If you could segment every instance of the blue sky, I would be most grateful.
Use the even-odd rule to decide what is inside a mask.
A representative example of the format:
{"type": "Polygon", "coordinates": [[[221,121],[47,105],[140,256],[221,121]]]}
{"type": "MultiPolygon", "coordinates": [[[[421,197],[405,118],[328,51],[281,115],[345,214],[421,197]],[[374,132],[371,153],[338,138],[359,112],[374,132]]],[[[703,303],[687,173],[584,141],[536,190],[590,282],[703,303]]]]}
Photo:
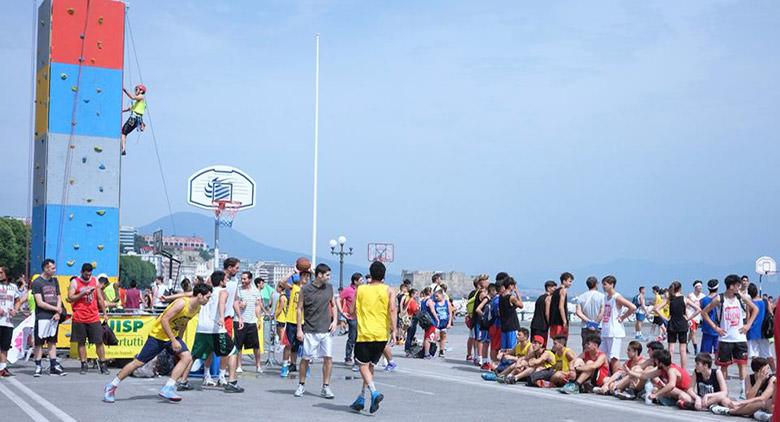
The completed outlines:
{"type": "MultiPolygon", "coordinates": [[[[776,162],[780,148],[778,136],[780,7],[777,2],[495,2],[231,1],[163,2],[135,0],[129,12],[174,211],[194,210],[186,205],[186,181],[191,172],[210,164],[230,164],[248,171],[258,183],[259,206],[238,216],[235,228],[264,243],[301,252],[310,250],[314,63],[314,33],[321,33],[320,251],[325,252],[328,239],[344,233],[358,252],[353,261],[363,263],[367,241],[394,241],[398,268],[452,269],[475,273],[503,270],[558,273],[566,269],[625,258],[667,263],[696,262],[715,265],[750,261],[763,254],[776,254],[780,245],[777,226],[780,191],[776,162]]],[[[7,184],[0,194],[0,214],[22,215],[26,212],[31,10],[28,2],[13,2],[0,17],[3,94],[0,98],[0,134],[6,147],[0,176],[7,184]]],[[[122,221],[140,226],[168,213],[149,131],[129,138],[129,154],[123,163],[122,221]]],[[[133,62],[125,77],[137,82],[138,70],[133,62]]]]}

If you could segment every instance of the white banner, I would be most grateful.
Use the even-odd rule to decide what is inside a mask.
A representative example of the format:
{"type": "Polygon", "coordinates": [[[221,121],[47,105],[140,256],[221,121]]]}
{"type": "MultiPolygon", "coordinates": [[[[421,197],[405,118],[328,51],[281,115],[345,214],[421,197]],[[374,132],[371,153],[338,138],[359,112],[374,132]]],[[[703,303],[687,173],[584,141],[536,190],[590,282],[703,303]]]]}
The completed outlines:
{"type": "Polygon", "coordinates": [[[24,357],[28,347],[28,339],[33,333],[34,324],[35,318],[34,314],[32,314],[19,324],[13,331],[11,347],[7,354],[7,358],[9,363],[13,364],[19,360],[19,359],[24,357]]]}

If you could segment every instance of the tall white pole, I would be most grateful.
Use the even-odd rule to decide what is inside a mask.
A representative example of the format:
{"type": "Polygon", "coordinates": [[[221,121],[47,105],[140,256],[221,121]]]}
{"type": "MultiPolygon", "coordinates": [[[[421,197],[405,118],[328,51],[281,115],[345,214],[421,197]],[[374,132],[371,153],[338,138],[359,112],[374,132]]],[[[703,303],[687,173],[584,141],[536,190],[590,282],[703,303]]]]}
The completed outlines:
{"type": "Polygon", "coordinates": [[[317,224],[318,184],[318,164],[319,134],[319,34],[315,35],[316,48],[315,71],[315,113],[314,136],[314,158],[313,181],[313,215],[312,238],[312,264],[316,265],[317,224]]]}

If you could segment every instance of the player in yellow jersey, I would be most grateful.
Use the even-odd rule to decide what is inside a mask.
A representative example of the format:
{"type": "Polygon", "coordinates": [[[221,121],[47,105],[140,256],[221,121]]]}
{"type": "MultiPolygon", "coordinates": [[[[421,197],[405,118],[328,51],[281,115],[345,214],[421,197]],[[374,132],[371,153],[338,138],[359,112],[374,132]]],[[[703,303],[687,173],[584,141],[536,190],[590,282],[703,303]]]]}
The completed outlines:
{"type": "Polygon", "coordinates": [[[283,354],[283,363],[280,372],[280,377],[285,378],[291,373],[297,372],[296,364],[299,350],[303,342],[297,339],[297,321],[298,323],[297,310],[301,288],[307,284],[311,277],[311,273],[307,271],[299,272],[297,271],[279,284],[282,288],[289,292],[286,310],[284,313],[284,318],[286,323],[285,334],[287,341],[283,354]]]}
{"type": "Polygon", "coordinates": [[[141,132],[145,129],[145,125],[143,121],[143,117],[146,109],[146,104],[145,100],[146,88],[144,84],[137,84],[134,90],[134,94],[132,94],[123,87],[123,92],[131,99],[133,100],[133,104],[122,111],[131,113],[128,119],[122,127],[121,136],[121,154],[126,155],[126,136],[138,127],[141,132]]]}
{"type": "Polygon", "coordinates": [[[171,402],[181,402],[181,397],[176,394],[176,382],[183,377],[192,360],[191,355],[181,337],[184,333],[190,320],[198,314],[201,306],[207,304],[212,294],[212,287],[205,284],[197,284],[192,291],[192,297],[179,298],[169,305],[165,310],[153,323],[145,344],[135,359],[126,365],[111,382],[104,387],[104,402],[115,403],[115,393],[119,383],[139,368],[151,360],[164,350],[176,355],[179,360],[173,369],[170,377],[160,391],[159,396],[171,402]]]}
{"type": "Polygon", "coordinates": [[[366,388],[370,390],[370,413],[375,413],[384,397],[376,388],[373,379],[374,368],[378,363],[390,338],[395,338],[397,323],[395,291],[384,283],[386,268],[382,262],[374,261],[370,267],[371,278],[367,283],[357,287],[354,301],[351,306],[350,313],[357,316],[357,337],[354,352],[354,360],[359,367],[363,383],[362,392],[349,407],[358,412],[364,409],[366,388]]]}

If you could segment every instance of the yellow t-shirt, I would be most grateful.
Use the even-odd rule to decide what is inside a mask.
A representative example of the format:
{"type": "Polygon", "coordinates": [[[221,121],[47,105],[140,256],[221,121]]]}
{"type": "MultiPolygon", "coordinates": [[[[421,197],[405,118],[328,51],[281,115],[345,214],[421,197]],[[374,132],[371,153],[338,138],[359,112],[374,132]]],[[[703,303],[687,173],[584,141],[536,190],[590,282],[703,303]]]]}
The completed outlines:
{"type": "Polygon", "coordinates": [[[143,115],[145,112],[146,106],[145,99],[141,99],[143,100],[135,101],[133,104],[131,108],[132,112],[139,115],[143,115]]]}
{"type": "Polygon", "coordinates": [[[355,299],[355,305],[357,321],[357,342],[373,342],[388,341],[391,329],[388,308],[388,286],[383,283],[372,283],[358,286],[355,299]]]}
{"type": "Polygon", "coordinates": [[[541,357],[544,357],[546,353],[546,355],[551,357],[551,359],[545,362],[544,362],[542,366],[546,369],[550,369],[556,366],[556,356],[552,351],[548,350],[544,350],[541,357]]]}
{"type": "Polygon", "coordinates": [[[286,308],[284,308],[282,304],[283,300],[286,302],[286,295],[280,294],[277,300],[275,316],[277,323],[286,323],[286,308]]]}
{"type": "Polygon", "coordinates": [[[527,355],[530,350],[531,343],[527,341],[526,340],[525,346],[521,346],[519,342],[518,342],[513,350],[512,354],[517,357],[519,358],[527,356],[527,355]]]}
{"type": "MultiPolygon", "coordinates": [[[[667,304],[667,305],[661,308],[659,312],[665,319],[669,319],[670,315],[670,311],[668,303],[667,304]]],[[[662,302],[663,302],[663,298],[660,294],[655,294],[655,298],[654,303],[656,306],[662,302]]]]}
{"type": "Polygon", "coordinates": [[[556,360],[555,369],[561,371],[568,372],[570,369],[570,364],[567,352],[571,350],[565,346],[560,354],[555,354],[556,360]]]}
{"type": "Polygon", "coordinates": [[[290,295],[288,301],[287,312],[285,318],[287,323],[297,324],[297,308],[299,300],[301,286],[294,283],[291,288],[290,295]]]}
{"type": "Polygon", "coordinates": [[[197,299],[189,297],[182,297],[173,302],[161,315],[157,317],[153,323],[148,336],[164,341],[171,341],[163,329],[161,321],[163,315],[175,304],[184,301],[184,307],[170,318],[170,327],[175,336],[184,329],[192,318],[198,315],[200,309],[200,305],[196,306],[194,310],[190,312],[190,302],[197,299]]]}

